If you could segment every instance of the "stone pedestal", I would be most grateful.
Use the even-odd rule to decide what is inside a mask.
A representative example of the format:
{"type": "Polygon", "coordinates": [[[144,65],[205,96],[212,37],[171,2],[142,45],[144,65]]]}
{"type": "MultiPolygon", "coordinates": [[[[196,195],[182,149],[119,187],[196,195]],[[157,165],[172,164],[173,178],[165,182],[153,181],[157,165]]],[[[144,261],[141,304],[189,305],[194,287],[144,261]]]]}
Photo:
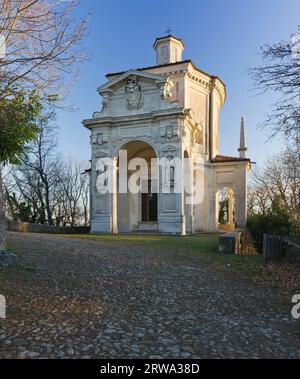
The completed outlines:
{"type": "Polygon", "coordinates": [[[239,233],[227,233],[225,234],[220,236],[219,247],[219,252],[225,254],[235,254],[236,252],[237,241],[239,240],[239,233]]]}

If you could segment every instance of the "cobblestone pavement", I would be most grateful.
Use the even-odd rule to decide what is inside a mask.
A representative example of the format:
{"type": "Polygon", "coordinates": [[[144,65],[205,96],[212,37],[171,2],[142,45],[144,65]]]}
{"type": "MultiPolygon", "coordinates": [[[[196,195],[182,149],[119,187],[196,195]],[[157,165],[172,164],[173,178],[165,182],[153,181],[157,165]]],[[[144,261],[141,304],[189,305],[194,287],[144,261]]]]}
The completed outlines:
{"type": "Polygon", "coordinates": [[[17,253],[19,257],[17,267],[0,272],[0,292],[7,297],[7,320],[0,320],[0,358],[249,358],[300,358],[300,322],[291,318],[291,299],[281,295],[277,290],[267,290],[249,280],[215,270],[204,263],[179,258],[170,252],[153,250],[149,247],[51,236],[11,234],[9,238],[18,246],[17,253]]]}

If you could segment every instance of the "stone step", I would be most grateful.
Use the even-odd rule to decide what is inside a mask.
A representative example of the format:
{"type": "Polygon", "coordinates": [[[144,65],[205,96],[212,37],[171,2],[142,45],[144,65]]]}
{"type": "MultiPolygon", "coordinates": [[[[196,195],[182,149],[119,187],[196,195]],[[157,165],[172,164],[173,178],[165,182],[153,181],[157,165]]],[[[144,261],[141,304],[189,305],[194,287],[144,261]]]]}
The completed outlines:
{"type": "Polygon", "coordinates": [[[158,230],[158,223],[156,222],[139,222],[137,227],[134,231],[151,232],[157,232],[158,230]]]}

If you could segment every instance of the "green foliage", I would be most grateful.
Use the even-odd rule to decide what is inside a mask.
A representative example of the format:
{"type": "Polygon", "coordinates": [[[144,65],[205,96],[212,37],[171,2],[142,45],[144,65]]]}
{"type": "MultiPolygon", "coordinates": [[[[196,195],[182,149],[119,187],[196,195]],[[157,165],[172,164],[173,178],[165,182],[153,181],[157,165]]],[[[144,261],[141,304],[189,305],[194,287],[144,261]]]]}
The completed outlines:
{"type": "Polygon", "coordinates": [[[222,224],[226,224],[226,223],[228,219],[228,211],[229,203],[228,199],[226,199],[219,202],[219,223],[222,224]]]}
{"type": "MultiPolygon", "coordinates": [[[[39,131],[36,121],[43,107],[42,104],[43,101],[37,93],[33,91],[28,96],[18,93],[12,93],[10,96],[0,99],[0,162],[4,164],[8,163],[12,163],[14,164],[19,162],[19,157],[25,152],[27,143],[34,139],[39,131]]],[[[54,99],[52,95],[48,100],[53,102],[54,99]]]]}
{"type": "Polygon", "coordinates": [[[273,202],[270,210],[265,214],[255,214],[248,217],[247,223],[247,227],[251,234],[255,245],[262,252],[263,234],[268,234],[284,236],[291,236],[293,233],[293,223],[292,218],[289,211],[280,200],[278,196],[273,202]]]}
{"type": "Polygon", "coordinates": [[[18,207],[17,218],[19,220],[23,222],[30,222],[32,221],[31,217],[31,213],[30,206],[24,202],[21,202],[18,207]]]}

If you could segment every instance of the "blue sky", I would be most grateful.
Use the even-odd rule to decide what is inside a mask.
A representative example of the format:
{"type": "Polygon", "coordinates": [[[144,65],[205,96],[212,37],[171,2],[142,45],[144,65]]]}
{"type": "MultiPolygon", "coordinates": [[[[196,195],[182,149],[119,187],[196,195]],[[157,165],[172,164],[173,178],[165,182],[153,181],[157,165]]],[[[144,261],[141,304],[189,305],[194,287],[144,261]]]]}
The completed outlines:
{"type": "Polygon", "coordinates": [[[260,46],[266,43],[289,39],[291,34],[297,31],[297,27],[300,22],[300,0],[294,0],[184,0],[83,0],[77,11],[78,14],[91,14],[87,36],[84,42],[84,47],[92,55],[90,59],[82,64],[80,78],[74,87],[69,99],[77,108],[76,112],[59,111],[57,123],[60,128],[59,144],[61,152],[81,160],[90,160],[89,132],[83,128],[81,121],[86,118],[90,118],[93,112],[101,109],[101,99],[95,89],[105,81],[105,73],[134,68],[155,65],[155,53],[152,46],[156,37],[163,35],[169,25],[173,34],[183,39],[185,43],[184,59],[192,59],[196,66],[212,74],[217,75],[227,84],[227,100],[221,114],[220,125],[220,149],[223,154],[236,155],[239,139],[239,127],[241,115],[245,117],[247,144],[249,149],[248,156],[261,165],[266,158],[283,147],[281,138],[267,143],[267,131],[258,130],[257,126],[264,120],[274,100],[271,94],[259,96],[253,91],[253,83],[248,74],[248,68],[261,64],[260,46]]]}

